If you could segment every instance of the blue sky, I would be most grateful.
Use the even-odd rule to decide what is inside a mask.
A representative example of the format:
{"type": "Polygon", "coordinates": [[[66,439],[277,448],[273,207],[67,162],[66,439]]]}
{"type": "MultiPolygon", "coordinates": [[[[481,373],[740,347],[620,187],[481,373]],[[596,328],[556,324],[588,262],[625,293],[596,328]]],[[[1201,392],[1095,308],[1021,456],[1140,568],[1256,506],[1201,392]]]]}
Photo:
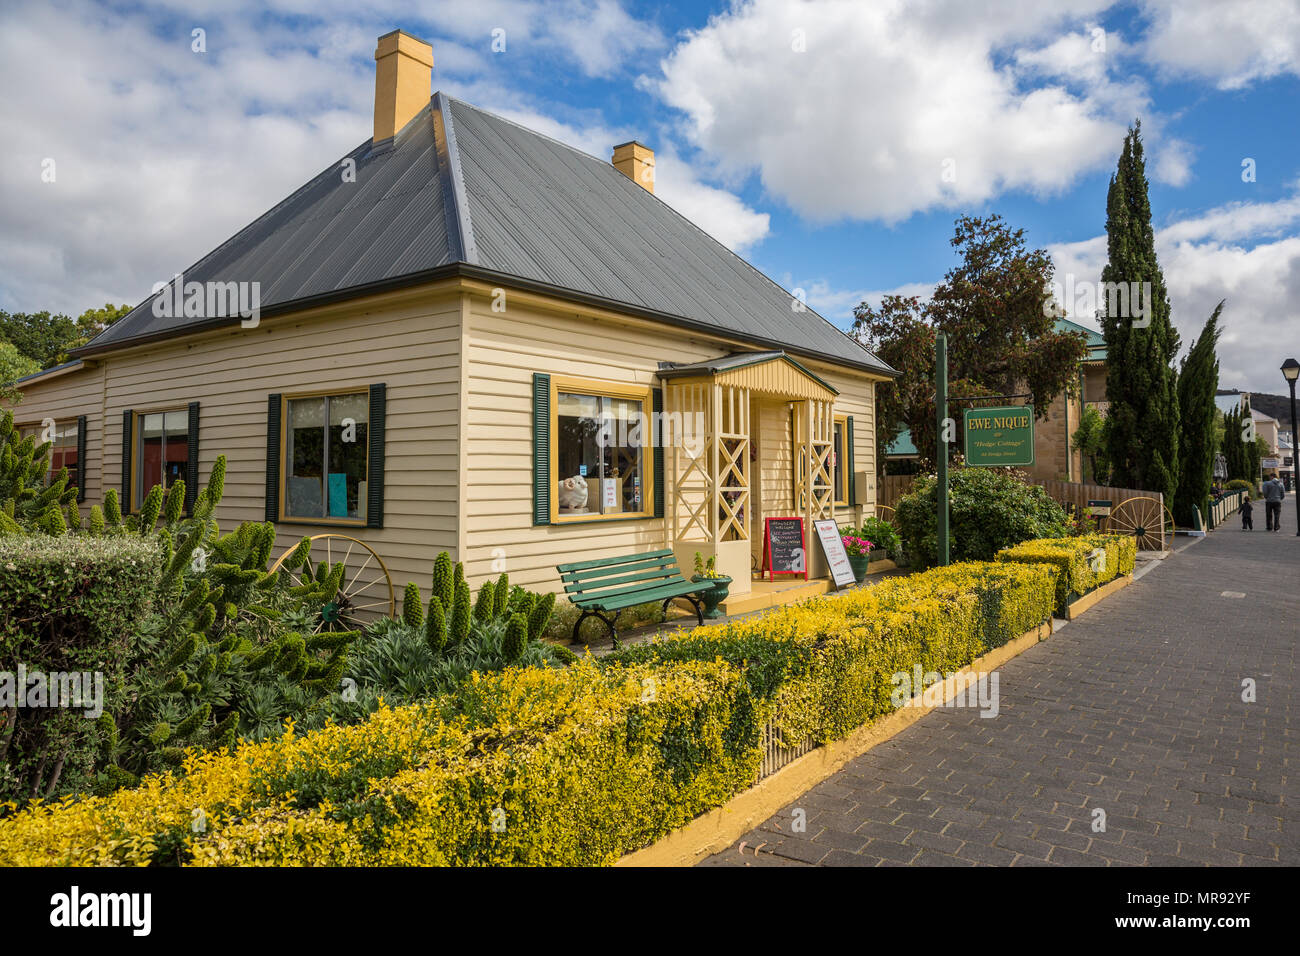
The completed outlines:
{"type": "Polygon", "coordinates": [[[953,263],[949,240],[956,215],[999,212],[1078,282],[1096,281],[1103,263],[1105,187],[1128,123],[1142,117],[1160,253],[1179,329],[1188,343],[1219,299],[1226,298],[1223,385],[1282,392],[1278,366],[1300,343],[1300,0],[1054,0],[890,0],[657,4],[614,0],[480,0],[431,4],[329,0],[97,3],[8,3],[0,14],[0,143],[0,309],[78,311],[107,300],[136,303],[158,282],[193,261],[370,135],[375,37],[398,26],[433,43],[436,87],[608,159],[611,145],[634,137],[657,151],[657,194],[836,323],[847,326],[855,303],[893,290],[924,295],[953,263]],[[1242,180],[1246,159],[1253,160],[1254,181],[1242,180]]]}

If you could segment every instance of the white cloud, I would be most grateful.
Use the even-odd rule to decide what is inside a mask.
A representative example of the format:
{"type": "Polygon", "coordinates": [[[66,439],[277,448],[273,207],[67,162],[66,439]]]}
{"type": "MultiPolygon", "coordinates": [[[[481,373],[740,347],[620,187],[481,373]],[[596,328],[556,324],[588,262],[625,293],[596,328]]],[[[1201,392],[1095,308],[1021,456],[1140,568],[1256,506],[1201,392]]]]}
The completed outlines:
{"type": "Polygon", "coordinates": [[[1145,45],[1146,53],[1169,74],[1209,79],[1223,89],[1237,89],[1256,81],[1286,74],[1300,75],[1300,13],[1294,0],[1198,0],[1143,0],[1142,5],[1150,23],[1145,45]]]}
{"type": "MultiPolygon", "coordinates": [[[[1300,319],[1295,303],[1300,300],[1300,237],[1281,233],[1300,222],[1300,186],[1295,195],[1272,203],[1232,203],[1172,224],[1156,231],[1157,252],[1169,292],[1173,319],[1186,348],[1192,342],[1219,301],[1226,298],[1220,347],[1221,381],[1224,386],[1272,392],[1280,390],[1276,370],[1288,349],[1294,351],[1300,319]]],[[[1098,282],[1107,257],[1105,235],[1078,242],[1048,247],[1061,279],[1072,273],[1076,282],[1098,282]]],[[[1071,317],[1096,328],[1095,317],[1071,317]]]]}
{"type": "MultiPolygon", "coordinates": [[[[81,0],[64,0],[56,4],[6,4],[0,11],[0,140],[7,145],[0,159],[0,308],[78,312],[106,301],[137,303],[154,284],[191,264],[371,135],[375,38],[398,24],[434,43],[435,86],[457,93],[462,86],[484,91],[488,98],[465,97],[487,109],[556,99],[531,81],[529,70],[554,70],[557,55],[588,73],[612,72],[663,41],[655,27],[632,20],[614,0],[480,0],[473,5],[443,4],[415,13],[395,0],[359,6],[349,0],[281,0],[273,18],[260,3],[183,3],[160,0],[124,11],[81,0]],[[506,29],[507,53],[491,54],[491,29],[506,29]],[[191,29],[206,29],[207,53],[191,51],[191,29]],[[42,183],[42,160],[54,159],[56,180],[42,183]]],[[[735,249],[757,241],[767,234],[768,217],[706,182],[667,148],[660,173],[664,198],[735,249]]],[[[612,144],[633,137],[606,131],[597,113],[565,126],[531,110],[534,125],[607,160],[612,144]]]]}
{"type": "Polygon", "coordinates": [[[1007,0],[989,5],[946,0],[925,4],[860,4],[823,0],[794,4],[774,0],[739,3],[686,37],[661,64],[663,77],[654,85],[665,102],[683,112],[689,136],[731,176],[757,171],[765,187],[800,213],[816,220],[859,218],[895,222],[923,209],[971,205],[1013,188],[1046,195],[1067,188],[1081,173],[1113,163],[1127,122],[1146,101],[1140,83],[1109,79],[1123,42],[1117,36],[1106,52],[1093,52],[1088,26],[1108,2],[1085,0],[1045,4],[1007,0]]]}

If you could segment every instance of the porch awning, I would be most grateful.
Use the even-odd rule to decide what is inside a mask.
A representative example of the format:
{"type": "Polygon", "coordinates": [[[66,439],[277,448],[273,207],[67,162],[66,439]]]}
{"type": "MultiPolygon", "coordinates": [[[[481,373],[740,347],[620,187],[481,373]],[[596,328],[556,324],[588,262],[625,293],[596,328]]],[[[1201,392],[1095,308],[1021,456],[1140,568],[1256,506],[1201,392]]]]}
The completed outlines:
{"type": "Polygon", "coordinates": [[[839,392],[783,351],[737,353],[701,362],[684,364],[662,363],[657,373],[660,379],[678,384],[696,380],[748,389],[752,392],[787,399],[804,399],[832,401],[839,392]]]}

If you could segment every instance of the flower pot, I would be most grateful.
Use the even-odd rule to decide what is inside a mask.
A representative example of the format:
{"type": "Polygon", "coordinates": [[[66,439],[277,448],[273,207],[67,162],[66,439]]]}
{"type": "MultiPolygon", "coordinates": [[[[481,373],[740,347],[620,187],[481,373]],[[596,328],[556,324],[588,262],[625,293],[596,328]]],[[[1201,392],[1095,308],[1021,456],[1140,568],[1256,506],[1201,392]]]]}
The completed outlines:
{"type": "Polygon", "coordinates": [[[712,587],[702,589],[699,593],[699,597],[703,606],[703,617],[711,619],[723,616],[718,606],[728,597],[730,583],[733,579],[725,575],[709,579],[698,575],[692,578],[693,582],[700,583],[712,581],[712,587]]]}
{"type": "Polygon", "coordinates": [[[848,559],[854,574],[857,583],[861,584],[865,578],[870,560],[870,554],[859,555],[849,554],[848,559]]]}

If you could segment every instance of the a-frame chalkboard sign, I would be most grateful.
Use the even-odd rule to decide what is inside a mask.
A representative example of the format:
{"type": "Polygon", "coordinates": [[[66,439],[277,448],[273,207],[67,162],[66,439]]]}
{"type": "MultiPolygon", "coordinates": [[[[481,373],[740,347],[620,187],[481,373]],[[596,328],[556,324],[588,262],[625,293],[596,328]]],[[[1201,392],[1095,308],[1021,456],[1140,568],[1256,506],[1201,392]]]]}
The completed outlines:
{"type": "Polygon", "coordinates": [[[806,580],[808,576],[808,557],[805,541],[802,517],[770,517],[765,519],[764,534],[764,550],[762,570],[773,580],[778,575],[802,575],[806,580]]]}

